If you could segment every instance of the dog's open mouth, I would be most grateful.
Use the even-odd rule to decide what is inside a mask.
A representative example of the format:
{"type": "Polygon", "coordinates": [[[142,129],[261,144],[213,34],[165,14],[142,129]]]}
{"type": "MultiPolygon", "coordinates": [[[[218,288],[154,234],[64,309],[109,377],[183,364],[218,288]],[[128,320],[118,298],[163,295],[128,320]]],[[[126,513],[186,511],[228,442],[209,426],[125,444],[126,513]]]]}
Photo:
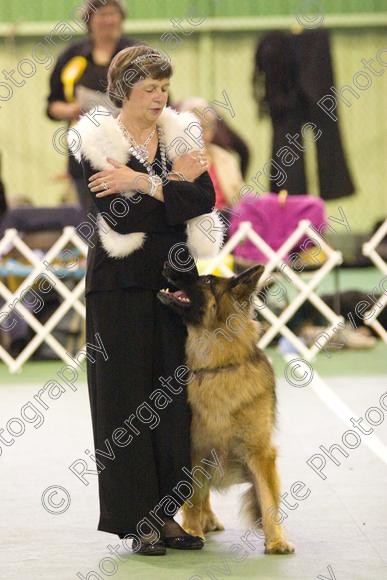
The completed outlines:
{"type": "Polygon", "coordinates": [[[178,290],[173,292],[168,289],[170,288],[165,288],[167,289],[161,289],[160,292],[163,296],[164,297],[168,299],[172,302],[176,303],[183,306],[188,306],[192,303],[191,302],[189,298],[183,290],[178,290]]]}

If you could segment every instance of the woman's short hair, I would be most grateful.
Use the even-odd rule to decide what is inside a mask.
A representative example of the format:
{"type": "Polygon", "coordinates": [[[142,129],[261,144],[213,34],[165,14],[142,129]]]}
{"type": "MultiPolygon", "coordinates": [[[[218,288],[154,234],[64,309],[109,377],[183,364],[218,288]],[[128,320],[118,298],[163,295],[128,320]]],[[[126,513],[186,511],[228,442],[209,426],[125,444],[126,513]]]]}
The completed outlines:
{"type": "Polygon", "coordinates": [[[127,11],[125,6],[122,0],[85,0],[82,9],[84,14],[88,16],[86,23],[87,28],[90,33],[90,22],[93,16],[98,10],[107,6],[113,6],[118,9],[120,13],[123,21],[127,15],[127,11]]]}
{"type": "Polygon", "coordinates": [[[173,68],[168,55],[161,51],[145,45],[137,45],[121,50],[112,60],[108,72],[108,85],[107,89],[110,99],[117,107],[121,108],[124,99],[129,97],[132,89],[135,84],[147,77],[157,80],[168,79],[173,75],[173,68]]]}

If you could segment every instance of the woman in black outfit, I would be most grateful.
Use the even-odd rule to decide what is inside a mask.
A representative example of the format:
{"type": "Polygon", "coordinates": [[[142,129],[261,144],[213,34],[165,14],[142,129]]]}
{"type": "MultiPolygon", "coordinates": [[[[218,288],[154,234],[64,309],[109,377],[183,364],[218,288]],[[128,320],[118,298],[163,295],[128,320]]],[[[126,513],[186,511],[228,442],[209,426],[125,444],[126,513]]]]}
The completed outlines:
{"type": "Polygon", "coordinates": [[[178,267],[195,268],[191,252],[214,254],[219,249],[220,241],[210,251],[204,236],[193,230],[201,215],[211,213],[215,200],[214,188],[207,172],[207,160],[199,150],[178,157],[169,146],[195,117],[181,115],[165,107],[173,68],[160,52],[143,45],[122,50],[113,60],[108,73],[108,91],[115,105],[122,108],[117,119],[102,107],[92,120],[85,115],[74,128],[79,134],[81,147],[73,150],[82,167],[99,214],[95,224],[89,224],[97,230],[90,241],[86,282],[87,342],[95,345],[97,333],[105,348],[108,358],[88,358],[88,382],[96,456],[101,470],[99,474],[100,520],[97,529],[136,539],[131,549],[143,554],[165,554],[165,548],[198,549],[203,547],[202,539],[188,535],[172,518],[182,503],[173,493],[174,486],[185,477],[182,468],[190,469],[190,413],[186,396],[186,386],[193,376],[185,364],[185,346],[186,330],[180,318],[157,299],[158,291],[168,285],[162,274],[163,263],[168,260],[178,267]]]}
{"type": "MultiPolygon", "coordinates": [[[[66,121],[70,125],[77,121],[82,113],[81,106],[77,99],[77,88],[80,87],[105,93],[106,89],[106,80],[108,68],[113,57],[124,48],[135,45],[136,41],[122,35],[122,25],[126,15],[125,9],[120,0],[103,0],[88,0],[84,4],[83,10],[86,22],[88,34],[87,38],[73,42],[67,47],[59,57],[50,77],[50,91],[47,101],[47,116],[53,120],[66,121]],[[68,77],[68,83],[63,83],[63,76],[68,77]],[[71,69],[71,74],[64,74],[71,69]]],[[[78,195],[79,202],[87,211],[89,199],[87,188],[85,189],[81,165],[77,163],[73,157],[69,155],[68,166],[68,172],[72,179],[78,195]]]]}

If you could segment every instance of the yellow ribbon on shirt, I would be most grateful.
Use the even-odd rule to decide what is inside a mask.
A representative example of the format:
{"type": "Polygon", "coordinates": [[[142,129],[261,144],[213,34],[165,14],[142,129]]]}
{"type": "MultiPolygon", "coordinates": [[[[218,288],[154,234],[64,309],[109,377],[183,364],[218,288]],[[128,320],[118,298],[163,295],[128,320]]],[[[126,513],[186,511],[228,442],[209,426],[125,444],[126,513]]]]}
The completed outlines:
{"type": "Polygon", "coordinates": [[[88,63],[87,59],[83,56],[75,56],[66,63],[61,72],[60,79],[63,85],[65,97],[67,102],[73,102],[75,99],[74,90],[75,84],[82,76],[86,68],[88,63]]]}

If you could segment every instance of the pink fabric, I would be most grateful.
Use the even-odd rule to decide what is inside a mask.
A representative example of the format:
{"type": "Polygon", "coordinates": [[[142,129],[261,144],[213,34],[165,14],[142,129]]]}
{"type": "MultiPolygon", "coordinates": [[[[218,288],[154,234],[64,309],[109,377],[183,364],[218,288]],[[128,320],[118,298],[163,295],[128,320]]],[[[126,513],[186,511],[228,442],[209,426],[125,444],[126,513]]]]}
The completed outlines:
{"type": "MultiPolygon", "coordinates": [[[[241,215],[231,215],[230,234],[234,233],[242,221],[250,221],[254,229],[275,252],[297,227],[300,220],[308,219],[316,229],[327,223],[324,202],[320,198],[304,195],[296,195],[288,196],[283,207],[280,205],[278,195],[274,193],[269,193],[250,203],[252,198],[248,197],[239,204],[233,211],[241,215]]],[[[234,256],[261,263],[267,263],[268,259],[259,249],[248,240],[240,244],[234,251],[234,256]]],[[[306,240],[308,236],[304,236],[293,250],[297,251],[301,243],[306,240]]]]}

